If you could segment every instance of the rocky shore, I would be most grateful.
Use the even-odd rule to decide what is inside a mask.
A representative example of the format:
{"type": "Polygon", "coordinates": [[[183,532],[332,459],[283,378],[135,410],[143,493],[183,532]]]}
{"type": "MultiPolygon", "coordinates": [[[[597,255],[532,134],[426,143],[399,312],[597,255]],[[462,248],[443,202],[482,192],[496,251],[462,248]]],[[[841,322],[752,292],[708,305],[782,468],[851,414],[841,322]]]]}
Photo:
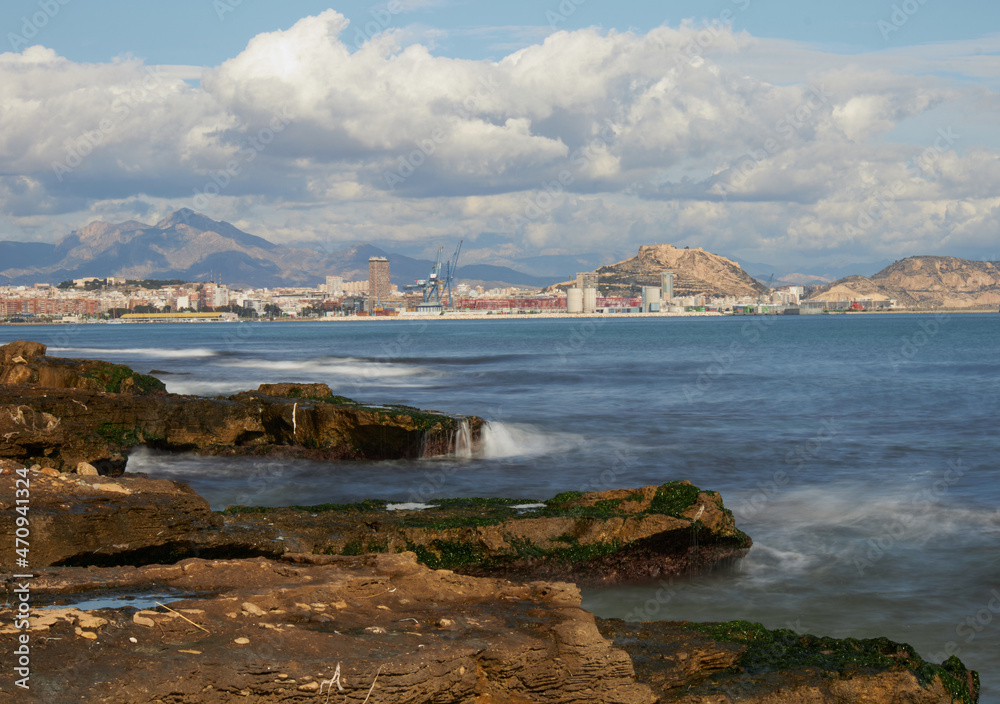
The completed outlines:
{"type": "MultiPolygon", "coordinates": [[[[498,500],[446,500],[424,510],[389,510],[381,500],[352,505],[212,512],[205,501],[183,483],[126,475],[114,478],[60,473],[50,468],[20,469],[8,459],[0,476],[0,524],[5,535],[15,534],[14,488],[23,476],[31,490],[31,612],[25,629],[14,618],[25,579],[6,577],[0,627],[1,639],[30,637],[33,690],[13,695],[11,669],[0,672],[0,702],[170,703],[335,701],[642,703],[908,702],[926,704],[977,701],[978,677],[955,658],[936,666],[922,660],[912,647],[886,640],[837,640],[766,629],[757,624],[630,623],[598,619],[581,609],[577,582],[598,584],[685,573],[744,554],[751,543],[734,525],[719,496],[683,482],[596,494],[567,493],[537,504],[498,500]],[[73,607],[80,600],[125,598],[96,610],[73,607]]],[[[5,544],[0,551],[3,565],[15,564],[14,549],[5,544]]]]}
{"type": "Polygon", "coordinates": [[[0,642],[30,644],[30,689],[16,688],[14,666],[0,668],[0,702],[73,702],[178,704],[237,702],[590,703],[946,703],[978,701],[978,677],[954,657],[940,665],[924,662],[911,646],[886,640],[828,639],[746,623],[626,622],[600,619],[582,609],[577,584],[600,585],[686,575],[741,557],[752,547],[718,494],[682,481],[595,493],[567,492],[543,501],[534,498],[433,500],[423,507],[391,505],[384,501],[271,509],[235,506],[217,513],[186,484],[121,472],[129,449],[142,443],[169,450],[346,457],[353,453],[449,451],[460,422],[475,437],[482,421],[405,409],[372,409],[341,399],[323,385],[273,385],[225,399],[170,396],[156,380],[115,364],[46,358],[43,347],[17,342],[0,349],[0,391],[5,427],[0,436],[0,533],[30,535],[30,577],[13,576],[19,557],[13,538],[0,545],[4,599],[0,604],[0,642]],[[30,508],[21,510],[15,496],[30,494],[30,508]],[[96,606],[73,606],[92,599],[105,600],[96,606]]]}
{"type": "Polygon", "coordinates": [[[0,457],[72,472],[82,464],[93,466],[101,475],[115,475],[124,471],[129,451],[140,445],[162,450],[208,454],[305,457],[315,459],[398,459],[449,454],[462,433],[472,444],[479,441],[483,419],[455,416],[403,406],[368,406],[334,394],[325,384],[270,384],[229,397],[207,398],[168,394],[163,383],[149,375],[138,374],[126,366],[97,361],[47,357],[45,344],[18,341],[0,347],[0,457]]]}

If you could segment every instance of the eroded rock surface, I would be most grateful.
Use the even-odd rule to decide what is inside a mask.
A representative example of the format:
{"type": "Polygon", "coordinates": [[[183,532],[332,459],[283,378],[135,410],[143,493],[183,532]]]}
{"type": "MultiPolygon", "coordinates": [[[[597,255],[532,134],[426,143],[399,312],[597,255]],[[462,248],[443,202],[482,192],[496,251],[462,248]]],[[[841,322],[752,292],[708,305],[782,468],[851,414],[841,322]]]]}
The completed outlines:
{"type": "MultiPolygon", "coordinates": [[[[58,565],[100,566],[105,565],[168,563],[192,556],[240,557],[283,554],[283,543],[262,539],[258,533],[235,526],[225,526],[222,518],[211,510],[208,502],[184,483],[131,476],[113,478],[91,474],[66,474],[50,469],[11,474],[0,475],[0,534],[14,537],[16,526],[16,487],[28,485],[29,495],[30,565],[36,568],[58,565]]],[[[15,565],[15,540],[0,542],[0,565],[15,565]]]]}
{"type": "Polygon", "coordinates": [[[223,454],[295,456],[316,459],[398,459],[449,454],[463,423],[473,443],[479,440],[483,421],[475,417],[462,418],[403,406],[370,407],[334,394],[325,384],[272,384],[225,398],[206,398],[167,394],[164,385],[153,377],[136,373],[126,366],[90,360],[59,359],[45,356],[45,345],[29,342],[16,342],[0,347],[0,457],[72,471],[81,461],[92,465],[103,474],[121,474],[130,449],[143,445],[163,450],[223,454]]]}
{"type": "Polygon", "coordinates": [[[268,509],[233,507],[225,512],[227,525],[254,527],[262,534],[281,538],[296,551],[342,555],[413,550],[427,566],[452,569],[467,574],[525,579],[562,579],[584,584],[609,584],[689,573],[743,556],[751,546],[751,539],[736,527],[732,513],[725,508],[719,493],[702,491],[685,480],[657,486],[589,493],[568,492],[543,502],[527,499],[460,499],[432,502],[432,509],[385,511],[385,501],[368,501],[360,504],[268,509]]]}
{"type": "MultiPolygon", "coordinates": [[[[31,565],[38,568],[55,565],[104,566],[170,563],[189,557],[224,557],[279,556],[287,552],[347,555],[412,551],[430,568],[451,568],[467,574],[511,577],[518,580],[565,579],[585,584],[609,584],[692,572],[745,554],[752,541],[738,529],[717,492],[704,492],[687,482],[673,482],[657,487],[586,494],[571,491],[544,502],[491,499],[448,500],[425,511],[389,511],[380,500],[342,506],[272,509],[232,509],[219,515],[184,483],[127,475],[112,478],[93,474],[64,474],[47,467],[0,475],[0,531],[11,536],[15,529],[16,486],[20,480],[30,488],[31,565]]],[[[0,544],[2,564],[14,564],[14,542],[0,544]]]]}
{"type": "MultiPolygon", "coordinates": [[[[622,704],[652,704],[657,700],[648,687],[636,681],[629,656],[599,634],[593,616],[579,608],[579,593],[574,585],[538,583],[519,585],[419,567],[413,553],[345,558],[301,556],[302,564],[264,560],[228,561],[191,560],[175,566],[101,570],[59,569],[34,581],[36,596],[74,589],[82,582],[219,592],[216,596],[170,603],[170,609],[65,612],[61,618],[33,619],[32,699],[18,693],[19,701],[117,703],[323,702],[332,685],[331,701],[362,702],[371,691],[371,702],[614,702],[622,704]]],[[[12,692],[10,671],[0,672],[1,691],[12,692]]],[[[10,611],[0,613],[2,624],[11,623],[10,611]]]]}
{"type": "MultiPolygon", "coordinates": [[[[0,671],[0,702],[135,704],[186,704],[320,702],[476,703],[651,704],[657,702],[771,704],[783,703],[836,704],[950,704],[955,700],[940,676],[945,669],[926,666],[903,644],[816,639],[803,645],[772,637],[767,643],[768,668],[732,625],[692,628],[692,624],[602,622],[580,608],[580,594],[573,584],[538,582],[523,584],[431,570],[418,564],[414,553],[356,556],[287,555],[281,560],[188,560],[175,565],[134,568],[52,568],[41,572],[31,585],[35,605],[56,603],[58,610],[35,610],[28,622],[32,657],[31,691],[14,694],[11,671],[0,671]],[[135,596],[148,591],[178,590],[190,598],[142,610],[122,607],[83,612],[62,601],[126,593],[135,596]],[[866,646],[854,656],[830,657],[826,652],[855,651],[855,642],[866,646]]],[[[13,612],[0,609],[0,639],[13,637],[13,612]]],[[[971,683],[976,677],[952,664],[952,674],[971,683]]]]}

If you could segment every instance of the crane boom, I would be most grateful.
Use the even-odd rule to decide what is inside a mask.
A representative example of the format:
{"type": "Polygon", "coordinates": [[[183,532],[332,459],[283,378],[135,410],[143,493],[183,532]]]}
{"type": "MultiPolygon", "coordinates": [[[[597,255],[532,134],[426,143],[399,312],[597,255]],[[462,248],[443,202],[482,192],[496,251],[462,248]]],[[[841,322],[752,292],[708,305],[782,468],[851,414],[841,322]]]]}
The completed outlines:
{"type": "Polygon", "coordinates": [[[464,240],[460,240],[452,259],[448,262],[445,285],[447,290],[448,307],[454,307],[452,291],[452,286],[458,266],[458,261],[464,240]]]}
{"type": "Polygon", "coordinates": [[[423,302],[427,303],[432,300],[436,303],[440,303],[441,291],[441,283],[440,276],[442,265],[442,259],[443,247],[439,247],[435,263],[424,285],[423,302]]]}

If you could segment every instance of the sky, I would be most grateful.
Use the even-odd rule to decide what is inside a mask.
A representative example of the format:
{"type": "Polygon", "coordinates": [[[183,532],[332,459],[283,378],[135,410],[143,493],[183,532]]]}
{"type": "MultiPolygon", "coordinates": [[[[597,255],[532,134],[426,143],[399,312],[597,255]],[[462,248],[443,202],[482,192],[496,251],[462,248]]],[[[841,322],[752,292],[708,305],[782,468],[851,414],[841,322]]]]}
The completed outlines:
{"type": "Polygon", "coordinates": [[[594,253],[607,262],[632,256],[641,244],[670,243],[803,272],[930,253],[1000,261],[1000,4],[930,0],[822,3],[751,0],[655,2],[416,0],[264,3],[259,0],[101,0],[6,0],[0,11],[0,239],[53,242],[94,220],[154,222],[185,206],[276,242],[335,250],[360,241],[424,257],[465,239],[464,261],[509,264],[530,256],[594,253]]]}

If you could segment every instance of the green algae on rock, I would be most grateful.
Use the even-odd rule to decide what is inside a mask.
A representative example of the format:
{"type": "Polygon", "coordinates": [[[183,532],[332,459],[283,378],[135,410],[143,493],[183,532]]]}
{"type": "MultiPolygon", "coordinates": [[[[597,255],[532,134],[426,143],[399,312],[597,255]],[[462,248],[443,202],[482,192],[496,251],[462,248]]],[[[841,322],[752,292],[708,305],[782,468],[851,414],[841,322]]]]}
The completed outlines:
{"type": "Polygon", "coordinates": [[[367,552],[414,552],[422,564],[438,569],[450,569],[472,575],[499,575],[518,579],[540,578],[567,579],[590,584],[608,584],[698,571],[744,555],[753,542],[736,527],[732,513],[725,508],[718,493],[704,491],[684,480],[640,488],[587,493],[565,492],[549,500],[482,498],[431,500],[424,510],[383,510],[389,502],[377,501],[341,506],[290,507],[262,510],[251,507],[230,507],[224,512],[227,522],[240,525],[257,524],[257,529],[279,536],[298,551],[334,555],[355,555],[367,552]]]}
{"type": "Polygon", "coordinates": [[[685,628],[703,633],[716,640],[745,644],[746,649],[734,668],[750,675],[796,669],[815,668],[832,673],[877,673],[902,670],[912,673],[920,685],[928,689],[937,681],[962,704],[974,704],[978,699],[979,677],[977,672],[968,670],[955,655],[940,665],[925,662],[912,646],[892,641],[887,638],[859,639],[852,638],[838,639],[799,634],[789,629],[767,629],[762,624],[743,621],[683,624],[685,628]]]}
{"type": "Polygon", "coordinates": [[[121,474],[132,448],[143,445],[166,451],[195,452],[214,455],[281,456],[321,460],[354,459],[372,460],[417,458],[450,454],[459,444],[471,449],[479,440],[483,423],[481,418],[443,414],[404,406],[370,406],[336,395],[324,384],[270,384],[226,398],[206,398],[168,394],[163,384],[152,376],[138,374],[126,366],[91,360],[47,358],[45,344],[21,341],[0,346],[0,457],[72,472],[81,461],[95,466],[101,474],[121,474]]]}
{"type": "Polygon", "coordinates": [[[720,623],[656,622],[627,622],[617,619],[597,619],[600,632],[631,655],[638,680],[652,687],[663,703],[707,704],[722,701],[745,704],[844,702],[908,702],[914,704],[974,704],[978,702],[979,680],[977,672],[967,670],[955,656],[938,666],[925,661],[910,646],[885,639],[839,639],[798,634],[788,629],[769,630],[760,624],[743,621],[720,623]]]}

